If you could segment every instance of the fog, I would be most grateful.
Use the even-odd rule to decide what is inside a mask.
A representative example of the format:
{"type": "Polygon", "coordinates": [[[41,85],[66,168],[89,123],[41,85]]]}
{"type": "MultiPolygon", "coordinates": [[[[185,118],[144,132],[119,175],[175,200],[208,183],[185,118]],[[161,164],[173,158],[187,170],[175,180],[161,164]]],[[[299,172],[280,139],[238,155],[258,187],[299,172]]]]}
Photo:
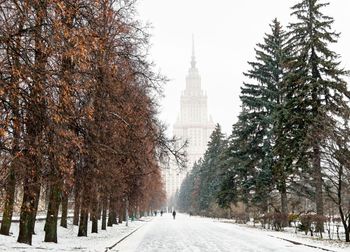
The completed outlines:
{"type": "MultiPolygon", "coordinates": [[[[290,15],[290,7],[300,1],[292,0],[218,0],[214,1],[202,0],[143,0],[138,3],[139,17],[143,22],[150,22],[153,28],[149,30],[152,35],[151,42],[150,57],[154,62],[157,69],[170,79],[165,88],[164,97],[161,101],[161,119],[169,125],[169,135],[172,131],[172,126],[180,109],[180,95],[185,86],[185,78],[190,64],[192,36],[194,33],[197,63],[202,79],[202,88],[207,91],[209,112],[212,116],[215,122],[220,123],[226,133],[230,134],[232,125],[236,120],[241,107],[239,97],[240,87],[245,79],[242,73],[250,68],[246,62],[254,59],[254,48],[257,43],[262,42],[264,33],[269,32],[269,25],[274,18],[278,18],[285,28],[292,19],[290,15]]],[[[350,0],[330,0],[330,6],[324,9],[324,12],[335,19],[333,28],[342,34],[337,45],[331,47],[342,56],[342,66],[350,70],[350,31],[349,27],[350,21],[350,0]]]]}

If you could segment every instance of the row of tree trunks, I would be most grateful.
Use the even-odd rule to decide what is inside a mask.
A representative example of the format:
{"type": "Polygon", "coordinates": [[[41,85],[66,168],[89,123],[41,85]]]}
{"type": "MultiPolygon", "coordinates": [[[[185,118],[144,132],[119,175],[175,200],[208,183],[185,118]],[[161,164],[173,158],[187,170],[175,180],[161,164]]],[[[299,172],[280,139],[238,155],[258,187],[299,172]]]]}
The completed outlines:
{"type": "MultiPolygon", "coordinates": [[[[153,174],[153,170],[161,170],[158,166],[158,156],[172,152],[173,146],[169,146],[162,125],[156,119],[156,102],[151,94],[164,81],[162,77],[153,72],[139,44],[148,44],[147,34],[134,18],[134,3],[109,1],[60,1],[39,0],[30,2],[24,1],[2,1],[1,8],[7,11],[1,13],[1,30],[4,38],[0,40],[2,56],[2,72],[1,83],[5,83],[5,89],[0,84],[0,117],[8,119],[5,125],[5,132],[0,131],[1,144],[0,159],[9,157],[10,166],[20,159],[18,167],[5,167],[7,179],[5,187],[0,189],[6,192],[5,209],[1,232],[9,235],[12,216],[16,183],[23,195],[20,218],[18,242],[32,244],[41,188],[48,187],[48,209],[46,213],[45,234],[45,242],[57,242],[57,231],[59,208],[62,204],[61,226],[67,227],[68,203],[68,192],[65,187],[75,187],[74,224],[79,226],[78,236],[87,236],[89,214],[92,220],[92,232],[98,232],[98,219],[102,218],[102,228],[106,230],[107,222],[112,225],[122,221],[125,215],[121,197],[115,197],[116,191],[132,190],[142,184],[144,192],[134,191],[141,196],[152,194],[154,190],[163,191],[158,175],[156,188],[147,188],[148,182],[141,183],[145,178],[144,174],[153,174]],[[121,185],[115,190],[102,199],[104,191],[99,187],[116,185],[121,185]],[[2,141],[6,137],[5,148],[3,152],[2,141]],[[123,179],[132,175],[132,181],[123,179]],[[121,164],[127,166],[121,170],[121,164]],[[18,135],[16,131],[18,119],[18,135]]],[[[170,145],[176,144],[169,140],[170,145]]]]}
{"type": "MultiPolygon", "coordinates": [[[[98,205],[97,200],[91,200],[91,206],[88,207],[89,203],[90,196],[86,196],[88,197],[83,197],[85,207],[81,208],[80,220],[79,231],[80,236],[87,236],[88,222],[88,217],[90,212],[92,224],[92,233],[98,233],[98,213],[101,209],[102,213],[102,224],[101,229],[106,231],[107,223],[107,212],[109,213],[108,218],[110,226],[114,224],[122,223],[125,219],[125,209],[119,201],[119,205],[113,202],[109,205],[115,207],[108,208],[108,197],[103,197],[102,202],[99,203],[103,206],[99,211],[97,205],[98,205]],[[116,206],[120,206],[117,209],[116,206]]],[[[49,191],[49,198],[48,207],[45,226],[44,228],[45,232],[45,236],[44,241],[57,243],[57,227],[59,208],[62,202],[62,213],[61,224],[64,217],[65,219],[65,225],[67,225],[67,215],[68,195],[62,192],[62,187],[60,183],[55,183],[50,186],[49,191]]],[[[33,211],[30,218],[34,218],[30,220],[34,220],[37,211],[33,211]]],[[[34,221],[31,221],[31,227],[27,228],[34,230],[34,221]]],[[[35,200],[33,205],[35,210],[37,208],[37,200],[35,200]]],[[[79,214],[73,217],[78,218],[79,214]]],[[[39,200],[39,195],[35,198],[39,200]]]]}

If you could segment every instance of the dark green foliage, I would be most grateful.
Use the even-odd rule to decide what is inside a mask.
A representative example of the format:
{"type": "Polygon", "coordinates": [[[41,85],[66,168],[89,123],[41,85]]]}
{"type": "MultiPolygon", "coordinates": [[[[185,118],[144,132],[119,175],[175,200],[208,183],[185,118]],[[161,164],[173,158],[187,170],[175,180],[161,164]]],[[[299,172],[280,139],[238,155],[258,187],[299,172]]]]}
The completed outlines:
{"type": "Polygon", "coordinates": [[[277,111],[283,102],[283,98],[280,87],[285,73],[283,64],[287,55],[286,41],[287,37],[279,22],[275,19],[271,27],[271,34],[265,34],[264,43],[257,44],[256,55],[256,62],[249,62],[251,69],[245,75],[252,83],[244,83],[241,92],[241,97],[243,111],[240,113],[238,122],[234,125],[232,135],[230,139],[230,151],[225,154],[228,161],[229,172],[222,185],[221,195],[220,201],[223,206],[229,204],[224,199],[233,201],[238,200],[266,209],[270,192],[274,189],[276,182],[286,183],[280,178],[284,178],[284,170],[276,169],[276,165],[278,162],[278,154],[274,153],[274,149],[277,131],[275,122],[277,111]],[[234,197],[228,192],[227,185],[236,185],[234,191],[240,190],[240,198],[234,197]]]}
{"type": "Polygon", "coordinates": [[[198,213],[207,214],[211,205],[216,203],[217,197],[221,182],[222,172],[222,161],[221,156],[226,146],[226,142],[225,137],[221,131],[220,125],[216,125],[215,129],[211,135],[207,150],[204,156],[204,158],[197,163],[195,163],[191,173],[187,175],[181,187],[178,200],[178,205],[181,210],[194,212],[198,213]]]}
{"type": "MultiPolygon", "coordinates": [[[[329,46],[337,41],[339,34],[331,30],[334,19],[325,15],[321,12],[328,4],[318,0],[304,0],[292,7],[292,15],[296,17],[297,21],[289,25],[291,38],[289,43],[293,45],[293,53],[288,62],[288,71],[283,88],[286,98],[284,109],[282,127],[286,136],[280,146],[289,146],[289,153],[285,155],[295,167],[303,172],[300,176],[305,175],[313,177],[314,197],[317,215],[323,215],[323,177],[321,164],[323,157],[322,153],[327,143],[334,134],[338,121],[346,120],[349,112],[348,101],[349,93],[345,82],[342,78],[347,72],[340,68],[339,55],[332,51],[329,46]]],[[[318,229],[323,230],[323,224],[318,222],[318,229]]]]}
{"type": "Polygon", "coordinates": [[[343,99],[350,96],[345,83],[341,78],[347,73],[339,67],[339,55],[329,49],[329,44],[336,42],[339,34],[331,31],[331,26],[334,21],[331,17],[326,16],[321,12],[322,8],[329,4],[315,0],[304,0],[292,7],[293,15],[297,17],[298,21],[289,25],[291,38],[289,42],[293,47],[293,54],[287,61],[288,73],[282,88],[286,99],[284,106],[284,110],[281,114],[283,121],[283,126],[285,138],[280,146],[289,146],[290,153],[293,154],[289,158],[290,161],[294,160],[301,167],[309,167],[311,163],[310,160],[315,154],[315,138],[321,146],[329,134],[336,126],[335,116],[344,117],[344,113],[348,111],[347,99],[343,99]]]}
{"type": "Polygon", "coordinates": [[[242,109],[238,122],[234,125],[229,147],[229,151],[225,154],[228,170],[227,175],[222,183],[222,187],[219,200],[221,206],[228,206],[230,202],[240,201],[259,207],[264,210],[269,199],[269,193],[276,189],[281,193],[281,204],[280,212],[287,213],[287,193],[288,185],[293,193],[306,195],[316,203],[316,210],[319,215],[323,215],[322,176],[322,170],[321,163],[325,146],[336,134],[337,122],[346,121],[349,113],[349,109],[347,104],[349,95],[346,85],[342,78],[347,72],[339,68],[338,55],[330,50],[328,44],[336,42],[338,34],[331,31],[333,19],[322,14],[320,10],[327,5],[314,0],[305,0],[293,7],[293,15],[297,16],[299,21],[290,25],[290,31],[287,35],[275,19],[271,27],[273,31],[265,36],[264,43],[257,45],[255,62],[249,62],[251,69],[245,75],[252,81],[244,84],[241,93],[242,109]],[[309,191],[313,186],[315,191],[309,191]],[[310,184],[310,175],[313,179],[310,184]]]}
{"type": "Polygon", "coordinates": [[[206,153],[204,154],[204,158],[200,169],[201,179],[200,189],[199,194],[199,203],[201,211],[207,211],[211,203],[215,202],[217,194],[219,189],[222,172],[221,161],[221,155],[226,145],[225,137],[221,131],[221,127],[217,124],[212,134],[211,133],[210,139],[206,153]]]}
{"type": "Polygon", "coordinates": [[[192,212],[196,207],[194,202],[196,202],[197,198],[195,197],[194,190],[196,183],[195,181],[197,177],[200,166],[197,162],[193,166],[192,171],[188,174],[187,175],[182,183],[180,193],[179,191],[179,196],[177,204],[179,208],[181,211],[185,211],[192,212]]]}

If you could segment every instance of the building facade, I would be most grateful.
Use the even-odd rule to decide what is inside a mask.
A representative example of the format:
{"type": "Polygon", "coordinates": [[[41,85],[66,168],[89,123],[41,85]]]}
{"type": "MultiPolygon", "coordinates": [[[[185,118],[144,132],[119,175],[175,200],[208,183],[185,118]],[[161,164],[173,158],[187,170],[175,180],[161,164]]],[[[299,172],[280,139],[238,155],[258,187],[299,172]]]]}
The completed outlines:
{"type": "Polygon", "coordinates": [[[197,68],[194,48],[194,44],[192,41],[192,53],[191,64],[186,79],[186,87],[181,96],[180,101],[180,112],[176,121],[173,127],[173,134],[180,140],[182,144],[186,141],[188,141],[187,154],[188,163],[187,164],[187,169],[181,171],[174,165],[170,165],[169,169],[166,169],[165,176],[166,189],[168,197],[169,198],[179,190],[182,182],[187,173],[192,169],[193,164],[201,158],[205,152],[211,134],[215,127],[215,125],[212,119],[208,114],[207,100],[207,96],[201,87],[201,77],[197,68]]]}

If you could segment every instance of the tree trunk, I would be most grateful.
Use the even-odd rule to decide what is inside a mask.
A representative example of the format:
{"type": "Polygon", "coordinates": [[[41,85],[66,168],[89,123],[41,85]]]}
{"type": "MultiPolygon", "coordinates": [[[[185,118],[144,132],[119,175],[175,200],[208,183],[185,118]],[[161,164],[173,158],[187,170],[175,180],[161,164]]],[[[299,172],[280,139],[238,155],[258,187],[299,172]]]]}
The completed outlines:
{"type": "Polygon", "coordinates": [[[116,207],[115,201],[113,199],[112,195],[110,195],[109,206],[108,221],[107,226],[113,226],[113,224],[118,224],[117,220],[116,207]]]}
{"type": "MultiPolygon", "coordinates": [[[[322,186],[323,186],[322,175],[320,157],[320,149],[319,145],[315,142],[313,149],[313,165],[315,189],[315,195],[316,211],[317,215],[322,216],[324,215],[323,197],[323,193],[322,186]]],[[[324,232],[324,224],[323,220],[320,219],[322,218],[318,218],[319,220],[317,221],[316,228],[316,232],[324,232]]]]}
{"type": "Polygon", "coordinates": [[[5,202],[3,215],[1,225],[0,234],[5,235],[9,235],[9,233],[11,225],[13,212],[13,208],[15,195],[15,189],[16,183],[14,170],[11,168],[9,172],[9,175],[6,183],[5,192],[5,202]]]}
{"type": "Polygon", "coordinates": [[[121,223],[124,221],[125,214],[124,210],[125,210],[122,206],[121,204],[118,209],[118,222],[121,223]]]}
{"type": "Polygon", "coordinates": [[[108,221],[108,226],[112,226],[113,224],[117,224],[118,226],[117,213],[115,209],[110,209],[108,221]]]}
{"type": "MultiPolygon", "coordinates": [[[[138,220],[141,216],[140,215],[140,210],[138,205],[137,207],[136,213],[136,217],[138,220]]],[[[231,212],[231,209],[230,210],[231,212]]],[[[163,211],[163,210],[162,209],[162,211],[163,211]]]]}
{"type": "Polygon", "coordinates": [[[280,190],[281,198],[281,211],[282,217],[283,219],[281,223],[283,228],[288,226],[288,210],[287,195],[286,184],[284,179],[283,179],[281,187],[281,192],[280,190]]]}
{"type": "Polygon", "coordinates": [[[97,219],[100,220],[101,220],[101,215],[103,207],[102,204],[103,204],[100,200],[98,203],[97,215],[97,219]]]}
{"type": "Polygon", "coordinates": [[[88,209],[84,208],[81,208],[80,219],[79,223],[79,227],[78,236],[87,236],[88,220],[88,209]]]}
{"type": "Polygon", "coordinates": [[[115,213],[111,207],[109,208],[108,221],[107,226],[112,227],[114,223],[114,219],[116,218],[115,215],[115,213]]]}
{"type": "Polygon", "coordinates": [[[85,187],[84,190],[82,193],[82,197],[81,206],[80,216],[79,227],[78,236],[87,236],[88,221],[89,209],[89,199],[88,190],[85,187]]]}
{"type": "MultiPolygon", "coordinates": [[[[350,236],[349,238],[350,232],[350,214],[345,215],[343,209],[344,204],[343,203],[343,197],[342,199],[343,193],[343,176],[344,172],[342,164],[339,168],[338,173],[338,186],[337,197],[338,199],[336,203],[337,203],[340,217],[344,228],[345,234],[345,240],[346,242],[350,242],[350,236]]],[[[337,226],[337,234],[339,240],[339,229],[337,226]]]]}
{"type": "Polygon", "coordinates": [[[26,173],[24,178],[23,191],[23,199],[21,207],[19,234],[17,241],[21,243],[32,244],[32,237],[35,224],[40,192],[40,177],[41,157],[40,147],[46,120],[46,97],[44,91],[45,81],[43,77],[43,73],[45,71],[47,60],[47,56],[44,51],[47,46],[46,46],[42,36],[42,30],[47,9],[47,3],[44,1],[39,1],[32,4],[35,15],[35,19],[31,25],[33,25],[32,37],[34,41],[34,61],[32,75],[31,77],[34,84],[30,88],[30,96],[28,102],[26,102],[27,117],[26,124],[26,133],[24,137],[25,145],[25,150],[23,154],[26,166],[25,169],[26,173]]]}
{"type": "Polygon", "coordinates": [[[77,184],[77,187],[75,189],[74,206],[74,210],[73,225],[76,225],[76,227],[79,223],[79,217],[80,207],[81,203],[80,190],[77,184]]]}
{"type": "Polygon", "coordinates": [[[48,207],[46,221],[44,231],[45,229],[45,236],[44,241],[47,242],[52,242],[57,243],[57,224],[58,214],[61,197],[61,193],[60,186],[56,183],[57,184],[51,185],[50,192],[49,202],[48,207]]]}
{"type": "Polygon", "coordinates": [[[346,242],[350,242],[350,220],[348,221],[349,223],[349,225],[345,231],[345,240],[346,242]]]}
{"type": "Polygon", "coordinates": [[[92,213],[93,217],[92,218],[92,228],[91,232],[94,233],[98,233],[98,219],[95,211],[94,211],[95,213],[92,213]]]}
{"type": "MultiPolygon", "coordinates": [[[[18,119],[19,115],[18,109],[14,109],[13,113],[14,115],[13,124],[14,124],[13,128],[14,146],[13,144],[12,155],[16,158],[12,161],[8,176],[5,187],[5,200],[4,209],[1,226],[0,233],[4,235],[9,235],[12,220],[13,210],[15,198],[16,180],[15,169],[18,163],[18,157],[15,157],[17,154],[19,150],[20,128],[20,124],[18,119]]],[[[15,101],[15,104],[18,104],[18,97],[11,98],[15,101]]]]}
{"type": "Polygon", "coordinates": [[[67,223],[68,207],[68,193],[66,192],[62,192],[62,210],[60,226],[65,227],[63,228],[67,228],[67,223]]]}
{"type": "Polygon", "coordinates": [[[92,228],[91,231],[93,233],[98,233],[98,202],[96,192],[94,192],[92,196],[91,213],[92,228]]]}
{"type": "Polygon", "coordinates": [[[36,216],[38,211],[39,202],[40,198],[40,192],[41,186],[38,181],[38,183],[36,187],[35,186],[36,191],[36,195],[37,195],[35,199],[34,211],[33,214],[32,223],[31,228],[32,226],[32,234],[34,235],[36,234],[35,231],[36,216]]]}
{"type": "Polygon", "coordinates": [[[103,197],[102,208],[102,225],[101,229],[104,230],[106,230],[106,226],[107,214],[107,207],[108,203],[107,201],[107,197],[103,197]]]}
{"type": "Polygon", "coordinates": [[[125,216],[126,226],[128,226],[129,222],[129,203],[128,198],[126,198],[125,205],[125,216]]]}
{"type": "Polygon", "coordinates": [[[25,179],[24,184],[23,195],[23,199],[21,208],[20,219],[18,242],[21,243],[25,243],[31,245],[32,243],[32,237],[34,228],[33,224],[35,223],[36,213],[36,209],[35,211],[37,199],[40,196],[37,194],[38,190],[36,187],[39,187],[40,192],[40,185],[38,185],[38,180],[36,176],[32,176],[29,178],[25,179]]]}

